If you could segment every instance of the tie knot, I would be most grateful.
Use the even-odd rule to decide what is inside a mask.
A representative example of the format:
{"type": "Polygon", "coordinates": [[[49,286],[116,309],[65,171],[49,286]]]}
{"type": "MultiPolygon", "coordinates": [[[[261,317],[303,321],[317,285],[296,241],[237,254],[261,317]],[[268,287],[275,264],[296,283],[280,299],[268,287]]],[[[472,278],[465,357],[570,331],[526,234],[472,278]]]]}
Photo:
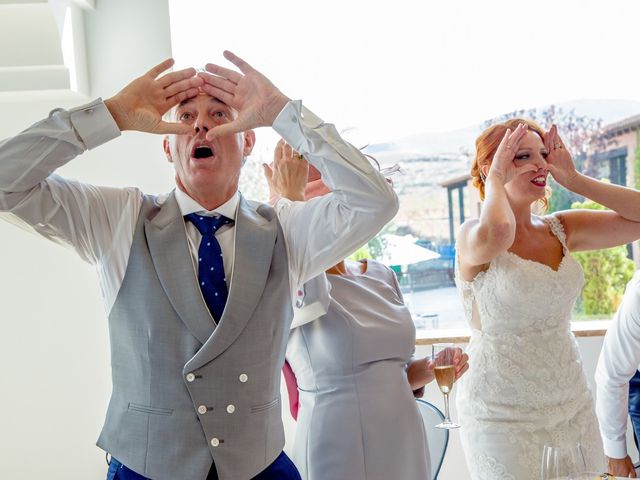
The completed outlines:
{"type": "Polygon", "coordinates": [[[220,227],[232,223],[232,220],[224,216],[206,216],[193,213],[185,215],[185,219],[193,223],[200,233],[202,235],[215,234],[220,227]]]}

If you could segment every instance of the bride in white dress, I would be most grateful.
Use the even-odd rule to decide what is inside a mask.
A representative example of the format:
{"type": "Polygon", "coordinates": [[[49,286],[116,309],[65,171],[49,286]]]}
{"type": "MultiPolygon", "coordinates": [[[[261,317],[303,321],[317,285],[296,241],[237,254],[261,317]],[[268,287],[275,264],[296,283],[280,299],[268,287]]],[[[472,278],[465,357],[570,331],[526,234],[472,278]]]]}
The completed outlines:
{"type": "Polygon", "coordinates": [[[589,468],[603,472],[603,454],[591,393],[588,388],[576,341],[570,330],[571,310],[584,282],[582,268],[570,255],[571,251],[601,249],[625,244],[640,237],[640,192],[596,180],[578,173],[555,128],[546,133],[530,120],[514,119],[487,129],[476,141],[476,156],[471,173],[484,201],[480,218],[467,221],[461,227],[457,248],[458,253],[456,279],[472,331],[469,349],[469,372],[460,382],[457,399],[461,438],[471,476],[475,480],[539,480],[543,445],[581,442],[589,468]],[[563,211],[542,217],[532,213],[532,204],[546,201],[546,181],[549,173],[564,187],[608,207],[614,211],[575,210],[563,211]]]}

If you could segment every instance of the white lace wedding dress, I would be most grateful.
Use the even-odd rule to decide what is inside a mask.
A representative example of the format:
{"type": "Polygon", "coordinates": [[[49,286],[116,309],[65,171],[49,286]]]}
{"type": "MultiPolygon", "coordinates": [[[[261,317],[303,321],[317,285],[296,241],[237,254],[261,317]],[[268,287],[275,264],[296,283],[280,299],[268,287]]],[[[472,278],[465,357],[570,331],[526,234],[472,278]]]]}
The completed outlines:
{"type": "Polygon", "coordinates": [[[558,445],[573,442],[581,442],[588,468],[603,472],[604,457],[591,393],[588,388],[576,341],[570,330],[571,310],[584,282],[581,266],[569,255],[561,222],[553,215],[544,219],[563,246],[564,257],[557,271],[543,264],[521,258],[510,252],[505,252],[494,259],[487,270],[478,274],[472,282],[464,281],[456,271],[456,281],[463,300],[466,317],[472,326],[480,326],[481,330],[473,329],[468,349],[470,369],[458,384],[457,403],[461,438],[471,476],[473,480],[539,480],[543,447],[546,443],[558,445]]]}

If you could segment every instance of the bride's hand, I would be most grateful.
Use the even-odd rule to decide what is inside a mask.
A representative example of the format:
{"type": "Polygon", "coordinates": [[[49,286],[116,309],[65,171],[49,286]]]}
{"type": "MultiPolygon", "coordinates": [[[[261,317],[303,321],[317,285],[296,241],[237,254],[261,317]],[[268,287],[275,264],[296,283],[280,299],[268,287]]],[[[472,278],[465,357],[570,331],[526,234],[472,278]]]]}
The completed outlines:
{"type": "Polygon", "coordinates": [[[487,179],[491,179],[496,178],[504,185],[519,175],[528,172],[536,171],[537,167],[531,164],[516,167],[514,161],[517,150],[522,139],[528,130],[527,125],[520,123],[513,132],[508,128],[494,156],[487,175],[487,179]]]}
{"type": "Polygon", "coordinates": [[[552,125],[551,129],[545,134],[544,141],[546,148],[549,153],[546,160],[548,165],[549,170],[555,180],[564,187],[571,190],[570,186],[573,180],[577,177],[578,173],[573,162],[571,155],[560,138],[556,125],[552,125]]]}

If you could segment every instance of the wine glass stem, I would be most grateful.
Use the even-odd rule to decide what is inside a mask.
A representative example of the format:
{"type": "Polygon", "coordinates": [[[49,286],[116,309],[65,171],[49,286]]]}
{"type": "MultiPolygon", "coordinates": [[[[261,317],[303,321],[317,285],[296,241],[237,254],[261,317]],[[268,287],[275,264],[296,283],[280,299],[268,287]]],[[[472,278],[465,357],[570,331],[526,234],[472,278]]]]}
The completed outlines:
{"type": "Polygon", "coordinates": [[[451,422],[450,418],[449,409],[449,394],[447,393],[443,393],[445,402],[445,418],[444,422],[446,423],[451,422]]]}

